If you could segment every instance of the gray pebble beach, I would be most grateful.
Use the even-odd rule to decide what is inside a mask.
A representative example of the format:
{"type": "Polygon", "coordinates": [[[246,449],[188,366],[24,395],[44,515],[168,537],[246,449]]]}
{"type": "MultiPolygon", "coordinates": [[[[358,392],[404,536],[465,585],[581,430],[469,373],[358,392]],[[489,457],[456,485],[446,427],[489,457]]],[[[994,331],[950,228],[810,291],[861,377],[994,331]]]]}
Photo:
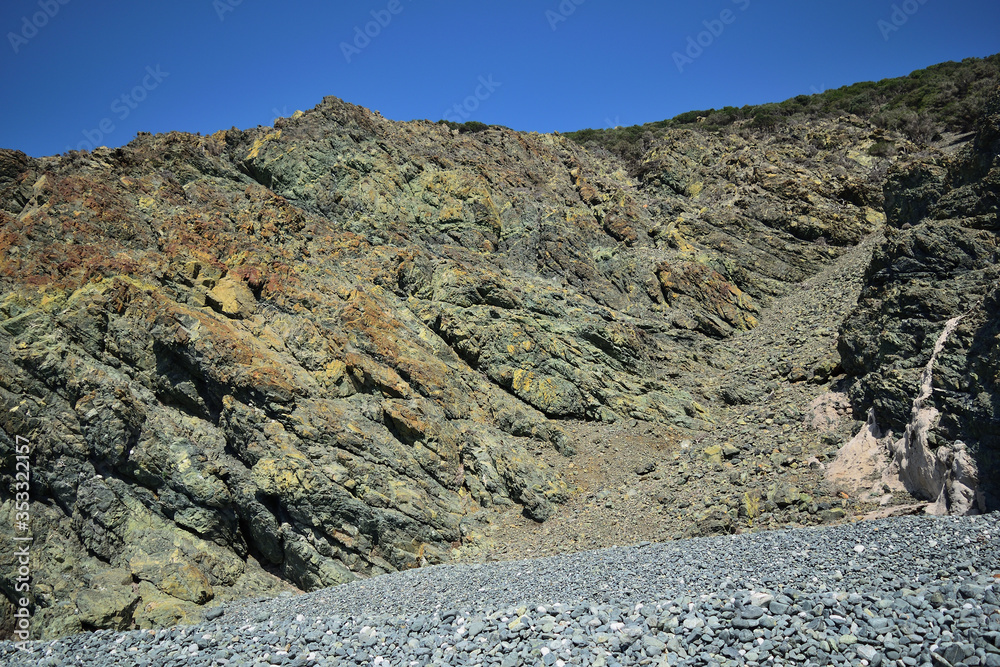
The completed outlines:
{"type": "Polygon", "coordinates": [[[0,642],[0,664],[12,666],[107,665],[163,666],[364,665],[557,665],[743,665],[1000,666],[1000,513],[969,517],[904,517],[823,528],[784,530],[605,549],[534,560],[429,567],[380,577],[298,596],[245,602],[211,610],[214,618],[199,625],[119,633],[103,631],[28,644],[30,651],[0,642]]]}

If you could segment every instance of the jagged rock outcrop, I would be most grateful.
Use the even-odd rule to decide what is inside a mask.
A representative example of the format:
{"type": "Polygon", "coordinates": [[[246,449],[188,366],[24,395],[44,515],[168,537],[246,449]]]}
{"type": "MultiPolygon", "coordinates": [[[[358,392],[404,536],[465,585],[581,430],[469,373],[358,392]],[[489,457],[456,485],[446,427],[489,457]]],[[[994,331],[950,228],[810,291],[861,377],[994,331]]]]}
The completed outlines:
{"type": "Polygon", "coordinates": [[[1000,243],[1000,104],[995,98],[974,140],[962,153],[897,165],[890,172],[886,186],[887,240],[874,257],[858,308],[844,324],[839,345],[845,369],[860,377],[850,392],[857,409],[873,408],[876,424],[891,431],[891,454],[897,474],[909,491],[934,502],[932,512],[962,512],[1000,509],[996,485],[1000,466],[1000,343],[998,247],[1000,243]]]}
{"type": "MultiPolygon", "coordinates": [[[[713,428],[715,395],[698,378],[733,332],[754,327],[762,307],[829,263],[883,221],[876,184],[889,161],[868,154],[884,134],[852,116],[773,132],[713,135],[674,130],[654,144],[635,179],[614,158],[590,153],[563,137],[495,129],[466,134],[429,122],[398,123],[330,97],[314,109],[266,128],[194,135],[142,135],[124,148],[38,159],[0,150],[0,516],[15,516],[12,472],[18,437],[30,441],[35,630],[45,636],[98,627],[155,627],[193,618],[213,601],[318,586],[449,559],[453,547],[478,539],[487,508],[516,504],[535,521],[544,521],[573,490],[560,471],[540,462],[542,448],[573,452],[558,419],[614,422],[627,417],[700,433],[713,428]]],[[[8,601],[14,598],[13,518],[0,530],[0,588],[8,601]]],[[[809,359],[826,381],[838,363],[809,359]]],[[[0,600],[0,618],[12,609],[0,600]]]]}

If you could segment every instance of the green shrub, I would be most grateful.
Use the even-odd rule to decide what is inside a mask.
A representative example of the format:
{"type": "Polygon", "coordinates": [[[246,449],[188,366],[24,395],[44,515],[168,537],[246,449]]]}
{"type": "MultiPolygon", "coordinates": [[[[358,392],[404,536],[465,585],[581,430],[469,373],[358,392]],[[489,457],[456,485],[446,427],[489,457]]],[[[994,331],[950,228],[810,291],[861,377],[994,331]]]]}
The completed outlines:
{"type": "Polygon", "coordinates": [[[878,141],[868,149],[868,153],[873,156],[884,157],[890,157],[896,154],[897,152],[896,146],[891,142],[885,141],[878,141]]]}
{"type": "Polygon", "coordinates": [[[769,130],[773,129],[784,121],[783,118],[772,112],[762,110],[754,115],[751,126],[758,129],[769,130]]]}
{"type": "Polygon", "coordinates": [[[566,133],[567,137],[585,146],[606,150],[620,157],[634,175],[653,140],[671,128],[684,127],[703,132],[725,131],[736,123],[750,118],[749,131],[769,132],[789,121],[806,120],[850,113],[870,120],[879,127],[902,132],[916,142],[930,141],[946,129],[957,132],[973,131],[990,95],[1000,84],[1000,53],[986,58],[967,58],[960,63],[948,62],[916,71],[905,77],[862,82],[812,95],[798,95],[783,102],[737,108],[730,105],[721,109],[695,110],[679,114],[670,119],[633,127],[601,130],[590,129],[566,133]]]}
{"type": "Polygon", "coordinates": [[[490,125],[477,121],[468,121],[464,123],[459,123],[447,120],[439,120],[437,124],[443,124],[454,130],[457,130],[461,133],[474,133],[481,132],[494,127],[501,127],[503,126],[490,125]]]}
{"type": "Polygon", "coordinates": [[[710,109],[708,110],[698,110],[686,112],[675,116],[672,120],[678,124],[687,124],[696,123],[699,117],[706,117],[716,110],[710,109]]]}

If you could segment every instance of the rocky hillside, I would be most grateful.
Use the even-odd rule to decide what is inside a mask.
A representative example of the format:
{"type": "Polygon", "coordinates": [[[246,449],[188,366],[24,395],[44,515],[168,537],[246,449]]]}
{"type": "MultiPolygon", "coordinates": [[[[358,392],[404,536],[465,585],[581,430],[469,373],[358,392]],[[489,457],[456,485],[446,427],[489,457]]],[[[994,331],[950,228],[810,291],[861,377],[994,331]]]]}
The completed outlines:
{"type": "Polygon", "coordinates": [[[998,261],[1000,246],[1000,102],[996,97],[981,120],[975,140],[957,155],[901,162],[891,169],[885,186],[888,221],[886,242],[879,248],[866,274],[866,285],[856,310],[844,323],[839,346],[845,369],[861,377],[850,392],[857,411],[871,409],[875,425],[898,436],[892,447],[907,490],[941,504],[941,510],[965,512],[972,508],[1000,508],[1000,491],[995,482],[1000,472],[1000,293],[998,261]],[[925,394],[926,399],[917,405],[915,397],[925,394]]]}
{"type": "Polygon", "coordinates": [[[141,136],[124,148],[41,158],[0,150],[0,591],[0,632],[10,632],[18,599],[18,539],[32,537],[30,601],[34,632],[49,637],[94,628],[160,627],[195,620],[220,601],[319,587],[431,563],[523,554],[526,548],[572,550],[577,539],[543,539],[538,526],[569,526],[592,544],[629,542],[660,520],[682,535],[836,521],[871,508],[823,479],[823,467],[859,426],[843,393],[850,385],[855,417],[874,404],[881,424],[898,429],[941,320],[967,312],[934,379],[955,389],[935,434],[963,441],[980,460],[996,447],[986,422],[962,426],[963,415],[996,415],[996,323],[989,305],[996,214],[995,141],[987,123],[974,148],[956,157],[855,116],[799,120],[783,127],[725,132],[671,128],[649,146],[636,169],[564,137],[491,128],[472,133],[430,122],[393,123],[366,109],[331,98],[268,129],[141,136]],[[964,259],[933,259],[925,238],[930,228],[963,243],[964,259]],[[835,334],[862,286],[862,271],[884,232],[857,311],[846,321],[839,354],[835,334]],[[16,472],[27,445],[30,483],[19,486],[16,472]],[[910,165],[875,148],[887,142],[899,147],[910,165]],[[914,247],[927,268],[916,268],[905,248],[914,247]],[[905,290],[928,296],[922,312],[905,290]],[[625,515],[636,527],[615,529],[625,515]]]}

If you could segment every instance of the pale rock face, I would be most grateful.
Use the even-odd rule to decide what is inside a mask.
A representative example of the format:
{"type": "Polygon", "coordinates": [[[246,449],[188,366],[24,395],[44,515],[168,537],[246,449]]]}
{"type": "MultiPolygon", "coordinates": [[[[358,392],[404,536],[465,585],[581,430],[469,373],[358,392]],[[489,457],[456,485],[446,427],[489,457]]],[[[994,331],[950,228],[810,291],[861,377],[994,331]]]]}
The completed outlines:
{"type": "Polygon", "coordinates": [[[836,458],[826,468],[826,480],[834,487],[846,489],[857,495],[869,489],[881,489],[887,461],[885,445],[886,439],[875,422],[873,414],[869,414],[868,422],[857,435],[841,448],[836,458]]]}
{"type": "Polygon", "coordinates": [[[928,434],[937,424],[941,413],[929,403],[934,391],[933,382],[934,366],[948,339],[964,316],[949,319],[937,339],[931,356],[921,376],[920,392],[914,400],[910,420],[903,437],[894,440],[891,432],[881,436],[872,412],[865,428],[843,448],[828,471],[828,479],[834,482],[854,481],[856,488],[863,479],[871,479],[876,469],[881,471],[881,483],[897,490],[904,489],[917,497],[930,500],[924,511],[933,515],[958,514],[976,514],[985,509],[982,494],[978,493],[979,473],[975,460],[970,456],[964,443],[959,441],[933,448],[929,445],[928,434]],[[891,455],[891,461],[886,461],[885,454],[891,455]]]}
{"type": "Polygon", "coordinates": [[[832,429],[850,409],[850,401],[847,395],[841,392],[830,392],[819,396],[810,403],[807,413],[807,420],[810,426],[818,431],[827,431],[832,429]]]}
{"type": "Polygon", "coordinates": [[[903,484],[912,494],[935,499],[926,509],[927,513],[936,515],[978,513],[968,500],[975,497],[975,489],[969,489],[965,483],[978,479],[978,471],[973,460],[966,453],[964,444],[956,443],[942,446],[933,452],[928,443],[928,434],[937,422],[940,412],[928,403],[933,393],[933,370],[937,359],[948,339],[964,316],[959,316],[948,320],[937,340],[930,358],[921,377],[921,390],[913,404],[911,422],[907,427],[905,437],[894,444],[893,448],[903,484]],[[961,481],[956,480],[956,473],[961,476],[961,481]]]}
{"type": "Polygon", "coordinates": [[[256,299],[251,291],[243,281],[230,277],[226,277],[221,279],[215,287],[206,294],[206,303],[219,312],[233,319],[248,319],[252,316],[256,308],[256,299]]]}
{"type": "MultiPolygon", "coordinates": [[[[926,513],[934,515],[956,514],[960,515],[977,514],[985,510],[984,495],[979,489],[979,471],[975,461],[961,441],[932,450],[927,446],[926,439],[909,435],[894,440],[892,432],[882,435],[871,414],[868,423],[855,437],[841,448],[836,458],[826,469],[827,482],[837,488],[846,489],[869,500],[876,499],[885,487],[892,491],[906,491],[915,496],[931,500],[924,508],[926,513]]],[[[916,434],[928,421],[928,413],[923,411],[913,430],[916,434]]]]}
{"type": "Polygon", "coordinates": [[[965,444],[960,441],[955,441],[953,448],[953,454],[951,464],[951,475],[947,490],[951,505],[951,514],[976,514],[976,510],[985,511],[985,504],[983,494],[979,489],[980,478],[978,468],[974,460],[970,455],[965,444]]]}
{"type": "Polygon", "coordinates": [[[985,510],[983,494],[979,490],[979,471],[974,459],[969,455],[964,443],[957,441],[951,445],[945,445],[932,452],[920,441],[909,442],[904,438],[893,444],[897,457],[893,464],[906,489],[913,494],[935,499],[924,510],[930,515],[961,515],[978,514],[985,510]]]}

